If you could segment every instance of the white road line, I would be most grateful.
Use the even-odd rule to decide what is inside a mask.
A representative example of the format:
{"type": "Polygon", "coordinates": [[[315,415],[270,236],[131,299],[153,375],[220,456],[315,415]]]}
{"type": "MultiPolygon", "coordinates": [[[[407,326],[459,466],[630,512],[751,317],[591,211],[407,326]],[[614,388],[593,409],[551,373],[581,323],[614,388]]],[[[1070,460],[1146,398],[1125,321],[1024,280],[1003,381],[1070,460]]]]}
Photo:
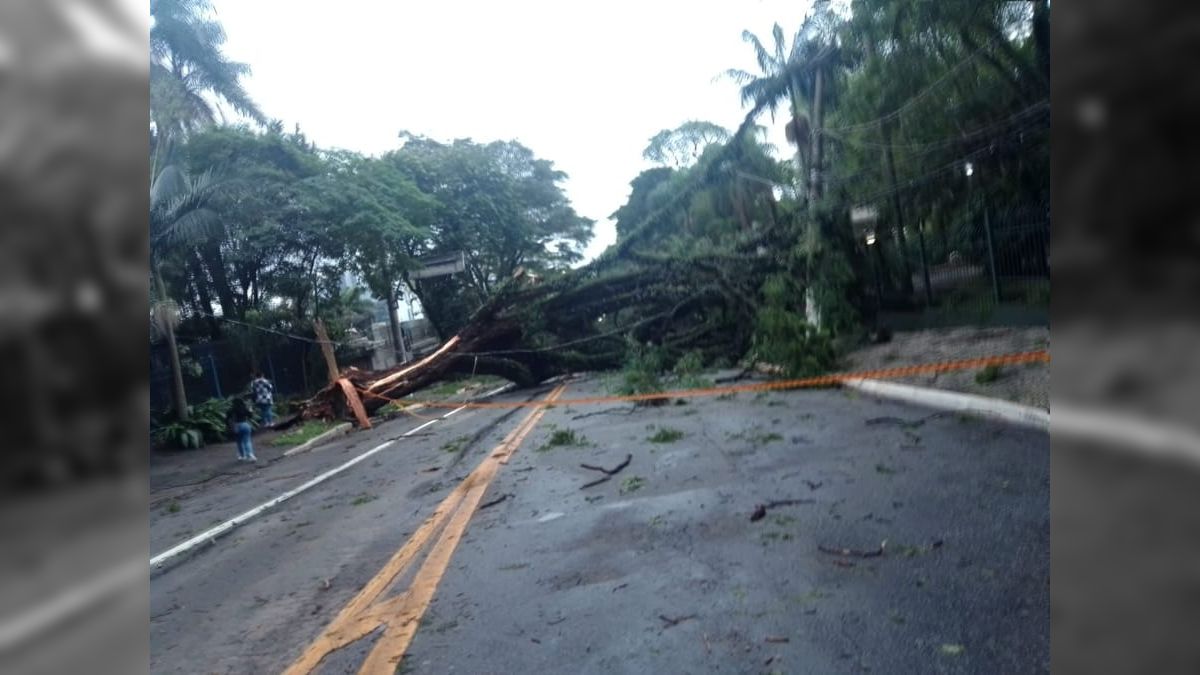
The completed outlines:
{"type": "MultiPolygon", "coordinates": [[[[268,510],[323,482],[337,475],[390,446],[395,441],[387,441],[356,457],[276,497],[207,530],[151,558],[149,563],[152,570],[160,568],[169,561],[202,545],[215,542],[216,538],[223,535],[268,510]]],[[[455,409],[439,418],[428,421],[404,433],[402,437],[412,436],[438,421],[446,418],[464,409],[464,406],[455,409]]],[[[481,398],[486,398],[510,389],[511,385],[505,385],[485,394],[481,398]]]]}
{"type": "Polygon", "coordinates": [[[212,542],[218,537],[230,531],[267,510],[337,475],[392,445],[395,441],[388,441],[332,469],[321,474],[298,486],[231,519],[213,527],[151,558],[149,567],[157,568],[169,561],[201,545],[212,542]]]}
{"type": "Polygon", "coordinates": [[[426,422],[406,432],[401,436],[405,437],[410,436],[440,420],[434,419],[426,422]]]}
{"type": "Polygon", "coordinates": [[[57,594],[47,602],[9,619],[0,625],[0,653],[6,652],[47,631],[63,621],[95,605],[115,593],[135,584],[145,584],[145,570],[140,560],[134,559],[100,574],[88,581],[57,594]]]}

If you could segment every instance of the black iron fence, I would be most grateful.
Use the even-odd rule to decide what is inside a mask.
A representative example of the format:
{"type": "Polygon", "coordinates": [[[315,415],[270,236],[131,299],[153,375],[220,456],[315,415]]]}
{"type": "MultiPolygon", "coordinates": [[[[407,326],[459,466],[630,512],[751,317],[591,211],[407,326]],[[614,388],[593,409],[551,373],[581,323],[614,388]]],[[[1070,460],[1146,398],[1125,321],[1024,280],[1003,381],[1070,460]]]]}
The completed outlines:
{"type": "Polygon", "coordinates": [[[882,225],[869,232],[865,238],[870,280],[867,290],[869,305],[878,312],[877,322],[899,330],[954,325],[1026,325],[1047,324],[1050,295],[1049,257],[1050,218],[1048,209],[1013,209],[995,213],[985,209],[942,228],[923,223],[901,229],[882,225]]]}

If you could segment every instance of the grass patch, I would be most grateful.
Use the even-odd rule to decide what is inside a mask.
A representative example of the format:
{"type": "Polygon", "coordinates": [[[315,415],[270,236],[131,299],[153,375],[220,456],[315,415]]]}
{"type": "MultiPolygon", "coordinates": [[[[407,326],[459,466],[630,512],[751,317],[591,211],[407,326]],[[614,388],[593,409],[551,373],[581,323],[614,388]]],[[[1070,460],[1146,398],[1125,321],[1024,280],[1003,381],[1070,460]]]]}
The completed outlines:
{"type": "Polygon", "coordinates": [[[379,498],[377,495],[363,493],[356,497],[351,503],[354,506],[358,506],[366,504],[379,498]]]}
{"type": "Polygon", "coordinates": [[[570,429],[554,429],[545,443],[536,450],[539,452],[546,452],[556,447],[583,446],[589,444],[585,437],[570,429]]]}
{"type": "Polygon", "coordinates": [[[181,505],[177,501],[173,501],[167,506],[166,511],[173,514],[178,513],[181,509],[181,505]]]}
{"type": "Polygon", "coordinates": [[[883,475],[893,475],[897,473],[897,470],[886,465],[881,463],[876,463],[875,468],[876,472],[883,475]]]}
{"type": "Polygon", "coordinates": [[[653,435],[649,436],[647,440],[654,443],[672,443],[680,439],[684,436],[683,432],[679,430],[671,428],[664,427],[659,429],[653,435]]]}
{"type": "Polygon", "coordinates": [[[797,604],[804,605],[810,604],[831,597],[831,594],[825,591],[818,589],[813,589],[802,595],[789,597],[789,600],[797,604]]]}
{"type": "Polygon", "coordinates": [[[449,453],[456,454],[463,450],[470,439],[468,436],[461,436],[443,444],[440,448],[441,451],[449,453]]]}
{"type": "Polygon", "coordinates": [[[755,446],[761,446],[772,442],[783,441],[783,436],[774,432],[769,432],[765,433],[756,431],[748,430],[732,434],[727,434],[728,440],[744,440],[755,446]]]}
{"type": "Polygon", "coordinates": [[[279,436],[271,440],[270,444],[277,447],[294,446],[302,444],[333,428],[335,424],[319,420],[310,420],[303,423],[300,427],[279,436]]]}
{"type": "Polygon", "coordinates": [[[770,531],[762,534],[761,539],[762,543],[764,546],[770,543],[778,541],[788,541],[792,539],[793,535],[787,532],[770,531]]]}
{"type": "Polygon", "coordinates": [[[645,479],[639,476],[634,476],[625,479],[622,483],[620,490],[621,495],[634,492],[642,488],[645,484],[645,479]]]}
{"type": "Polygon", "coordinates": [[[996,364],[990,364],[976,373],[975,378],[975,382],[980,385],[987,384],[994,382],[1000,378],[1002,374],[1002,370],[1000,366],[996,364]]]}
{"type": "Polygon", "coordinates": [[[524,569],[529,567],[529,563],[517,563],[503,566],[498,568],[501,571],[514,571],[524,569]]]}

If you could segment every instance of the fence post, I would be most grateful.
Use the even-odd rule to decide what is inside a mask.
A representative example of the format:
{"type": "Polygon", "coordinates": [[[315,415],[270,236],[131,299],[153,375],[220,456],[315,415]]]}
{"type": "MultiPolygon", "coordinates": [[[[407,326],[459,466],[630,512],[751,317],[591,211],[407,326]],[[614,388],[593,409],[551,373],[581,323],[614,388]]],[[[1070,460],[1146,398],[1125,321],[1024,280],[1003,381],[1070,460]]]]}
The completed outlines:
{"type": "Polygon", "coordinates": [[[213,355],[210,353],[208,356],[209,365],[215,388],[217,398],[224,398],[221,387],[220,380],[213,355]]]}
{"type": "Polygon", "coordinates": [[[923,233],[924,227],[924,220],[916,224],[917,226],[920,254],[923,274],[927,307],[932,307],[933,303],[931,284],[925,238],[923,233]]]}
{"type": "Polygon", "coordinates": [[[985,204],[984,213],[984,228],[989,260],[989,266],[993,291],[994,302],[999,305],[1001,301],[1000,290],[994,248],[992,232],[990,221],[990,210],[985,204]]]}

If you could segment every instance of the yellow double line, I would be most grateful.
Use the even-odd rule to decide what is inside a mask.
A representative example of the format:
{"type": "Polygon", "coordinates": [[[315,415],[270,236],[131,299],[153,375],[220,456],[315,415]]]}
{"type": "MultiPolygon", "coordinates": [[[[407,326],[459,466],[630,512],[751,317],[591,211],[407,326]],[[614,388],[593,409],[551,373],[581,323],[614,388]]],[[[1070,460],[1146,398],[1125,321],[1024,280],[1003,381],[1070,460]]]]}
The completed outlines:
{"type": "Polygon", "coordinates": [[[384,632],[360,668],[359,674],[394,673],[408,648],[446,570],[453,554],[483,496],[500,469],[509,459],[544,415],[548,404],[558,399],[567,385],[560,385],[549,394],[445,499],[434,512],[353,599],[345,606],[325,629],[285,671],[285,675],[296,675],[312,672],[327,655],[366,636],[383,626],[384,632]],[[409,586],[399,593],[385,599],[380,599],[396,580],[407,571],[435,537],[437,537],[409,586]]]}

